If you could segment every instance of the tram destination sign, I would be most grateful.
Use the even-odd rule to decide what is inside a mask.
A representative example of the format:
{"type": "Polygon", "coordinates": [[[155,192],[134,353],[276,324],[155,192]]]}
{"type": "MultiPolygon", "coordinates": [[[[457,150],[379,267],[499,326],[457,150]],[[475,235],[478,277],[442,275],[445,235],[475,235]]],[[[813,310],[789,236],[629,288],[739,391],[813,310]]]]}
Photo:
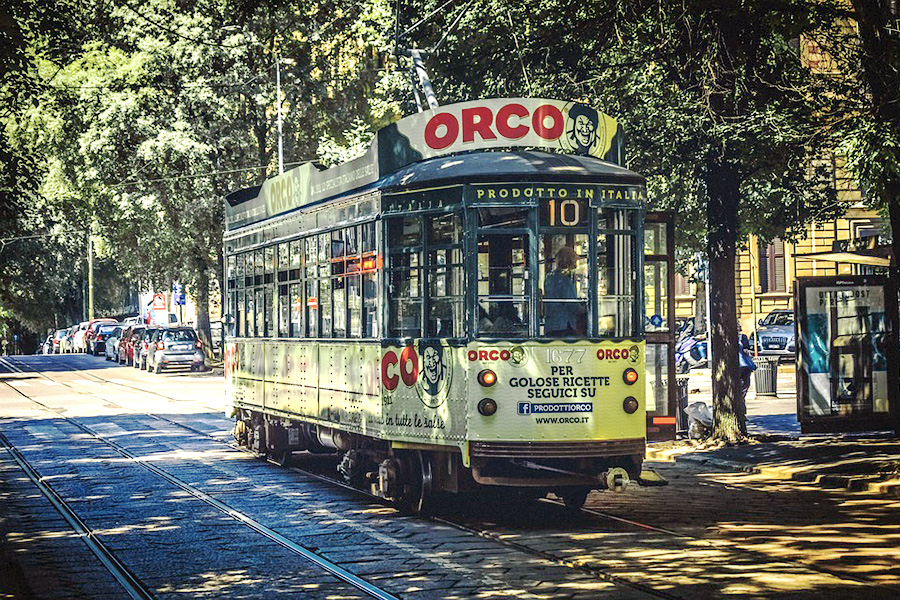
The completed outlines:
{"type": "Polygon", "coordinates": [[[364,156],[322,171],[309,162],[265,181],[255,194],[245,190],[226,195],[226,228],[231,230],[368,186],[406,166],[425,159],[462,152],[493,149],[535,148],[594,157],[622,165],[622,131],[615,119],[587,105],[559,100],[532,98],[507,98],[471,101],[443,106],[406,117],[378,131],[364,156]]]}

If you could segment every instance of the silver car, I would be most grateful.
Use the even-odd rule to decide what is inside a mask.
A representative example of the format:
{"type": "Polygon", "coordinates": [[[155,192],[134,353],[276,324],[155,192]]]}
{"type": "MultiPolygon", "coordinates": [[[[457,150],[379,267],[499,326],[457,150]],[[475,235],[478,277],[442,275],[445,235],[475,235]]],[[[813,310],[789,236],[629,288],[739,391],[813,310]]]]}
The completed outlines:
{"type": "Polygon", "coordinates": [[[150,351],[148,356],[147,369],[160,373],[164,368],[181,367],[189,367],[191,371],[202,370],[204,363],[204,355],[201,349],[201,344],[197,337],[196,333],[191,327],[166,327],[159,330],[150,342],[150,351]]]}
{"type": "Polygon", "coordinates": [[[774,310],[758,322],[759,326],[754,337],[752,333],[750,337],[751,349],[754,345],[759,355],[777,356],[781,358],[792,360],[796,354],[796,344],[794,314],[792,310],[774,310]]]}

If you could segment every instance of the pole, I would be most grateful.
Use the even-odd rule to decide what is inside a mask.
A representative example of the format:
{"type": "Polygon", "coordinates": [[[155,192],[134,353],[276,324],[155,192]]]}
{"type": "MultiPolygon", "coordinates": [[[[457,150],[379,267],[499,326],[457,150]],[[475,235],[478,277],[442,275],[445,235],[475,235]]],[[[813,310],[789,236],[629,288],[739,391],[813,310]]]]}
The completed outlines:
{"type": "Polygon", "coordinates": [[[283,154],[282,115],[281,87],[280,78],[280,57],[276,54],[275,58],[276,68],[276,83],[277,105],[278,148],[278,160],[279,174],[284,172],[283,154]]]}
{"type": "MultiPolygon", "coordinates": [[[[751,245],[748,251],[750,263],[751,302],[751,306],[753,326],[753,332],[754,346],[753,344],[754,357],[758,357],[759,340],[758,339],[758,321],[756,307],[756,284],[753,245],[753,238],[751,238],[751,245]]],[[[755,243],[756,247],[758,248],[758,243],[755,243]]]]}
{"type": "Polygon", "coordinates": [[[87,320],[92,320],[94,317],[94,298],[93,263],[93,258],[92,241],[90,231],[87,232],[87,254],[88,276],[88,293],[87,320]]]}
{"type": "Polygon", "coordinates": [[[425,95],[429,108],[434,109],[439,107],[436,97],[422,59],[419,49],[410,49],[410,53],[416,73],[425,95]]]}

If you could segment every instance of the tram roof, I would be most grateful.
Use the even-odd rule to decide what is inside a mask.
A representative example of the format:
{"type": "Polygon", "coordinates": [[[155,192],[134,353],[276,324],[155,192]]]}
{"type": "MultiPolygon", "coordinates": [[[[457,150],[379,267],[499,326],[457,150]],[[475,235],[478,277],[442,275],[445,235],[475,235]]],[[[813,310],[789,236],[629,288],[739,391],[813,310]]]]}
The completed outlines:
{"type": "Polygon", "coordinates": [[[620,166],[624,159],[622,130],[616,120],[591,107],[571,102],[537,98],[504,98],[473,101],[444,106],[409,116],[379,130],[364,156],[324,170],[312,163],[306,163],[268,180],[260,186],[235,191],[225,197],[226,228],[232,230],[307,206],[318,205],[367,190],[394,190],[464,183],[479,183],[521,181],[643,184],[643,177],[620,166]]]}
{"type": "Polygon", "coordinates": [[[387,191],[406,188],[417,188],[458,183],[480,182],[486,183],[544,181],[551,177],[553,182],[571,182],[614,183],[643,185],[645,180],[641,175],[619,166],[593,157],[535,151],[529,152],[510,152],[484,151],[432,158],[409,165],[382,179],[373,187],[387,191]]]}

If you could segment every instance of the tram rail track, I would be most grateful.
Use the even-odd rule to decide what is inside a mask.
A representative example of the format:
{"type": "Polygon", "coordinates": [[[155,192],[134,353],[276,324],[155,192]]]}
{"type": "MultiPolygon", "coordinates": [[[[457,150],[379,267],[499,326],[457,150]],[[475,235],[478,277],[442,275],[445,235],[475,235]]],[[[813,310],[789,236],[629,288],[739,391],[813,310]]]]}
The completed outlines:
{"type": "MultiPolygon", "coordinates": [[[[106,438],[86,425],[29,396],[5,380],[6,385],[31,402],[62,419],[109,447],[122,456],[222,513],[289,551],[301,557],[340,580],[356,588],[368,596],[380,600],[399,600],[399,598],[317,554],[311,550],[264,525],[250,516],[209,495],[195,486],[140,458],[119,444],[106,438]]],[[[83,536],[91,551],[98,556],[104,565],[123,586],[132,598],[145,599],[155,597],[127,569],[84,523],[70,506],[43,480],[38,472],[8,440],[1,432],[0,443],[28,476],[70,524],[78,534],[83,536]]],[[[0,359],[1,364],[18,372],[24,372],[7,360],[0,359]]],[[[177,422],[166,419],[171,423],[185,427],[177,422]]]]}
{"type": "MultiPolygon", "coordinates": [[[[785,557],[773,557],[753,548],[748,548],[726,540],[714,540],[645,523],[589,508],[581,508],[580,513],[608,521],[674,538],[679,538],[703,543],[711,548],[734,553],[757,559],[761,562],[774,562],[806,569],[844,581],[874,587],[900,598],[900,591],[873,581],[819,566],[803,560],[785,557]]],[[[424,518],[491,541],[523,553],[558,565],[606,582],[638,591],[651,596],[668,600],[678,600],[686,597],[652,587],[638,581],[610,573],[599,567],[573,561],[557,554],[504,538],[501,534],[450,518],[433,516],[424,518]]],[[[289,467],[292,471],[309,476],[384,504],[381,498],[329,476],[293,465],[289,467]]],[[[170,418],[150,413],[141,413],[226,445],[259,458],[258,454],[230,440],[225,440],[170,418]]],[[[83,375],[104,383],[150,394],[163,398],[169,397],[157,392],[107,379],[87,371],[77,370],[83,375]]],[[[539,501],[566,510],[562,501],[550,499],[543,499],[539,501]]],[[[274,466],[283,466],[274,460],[267,459],[274,466]]],[[[75,390],[80,393],[97,394],[82,390],[75,390]]]]}

